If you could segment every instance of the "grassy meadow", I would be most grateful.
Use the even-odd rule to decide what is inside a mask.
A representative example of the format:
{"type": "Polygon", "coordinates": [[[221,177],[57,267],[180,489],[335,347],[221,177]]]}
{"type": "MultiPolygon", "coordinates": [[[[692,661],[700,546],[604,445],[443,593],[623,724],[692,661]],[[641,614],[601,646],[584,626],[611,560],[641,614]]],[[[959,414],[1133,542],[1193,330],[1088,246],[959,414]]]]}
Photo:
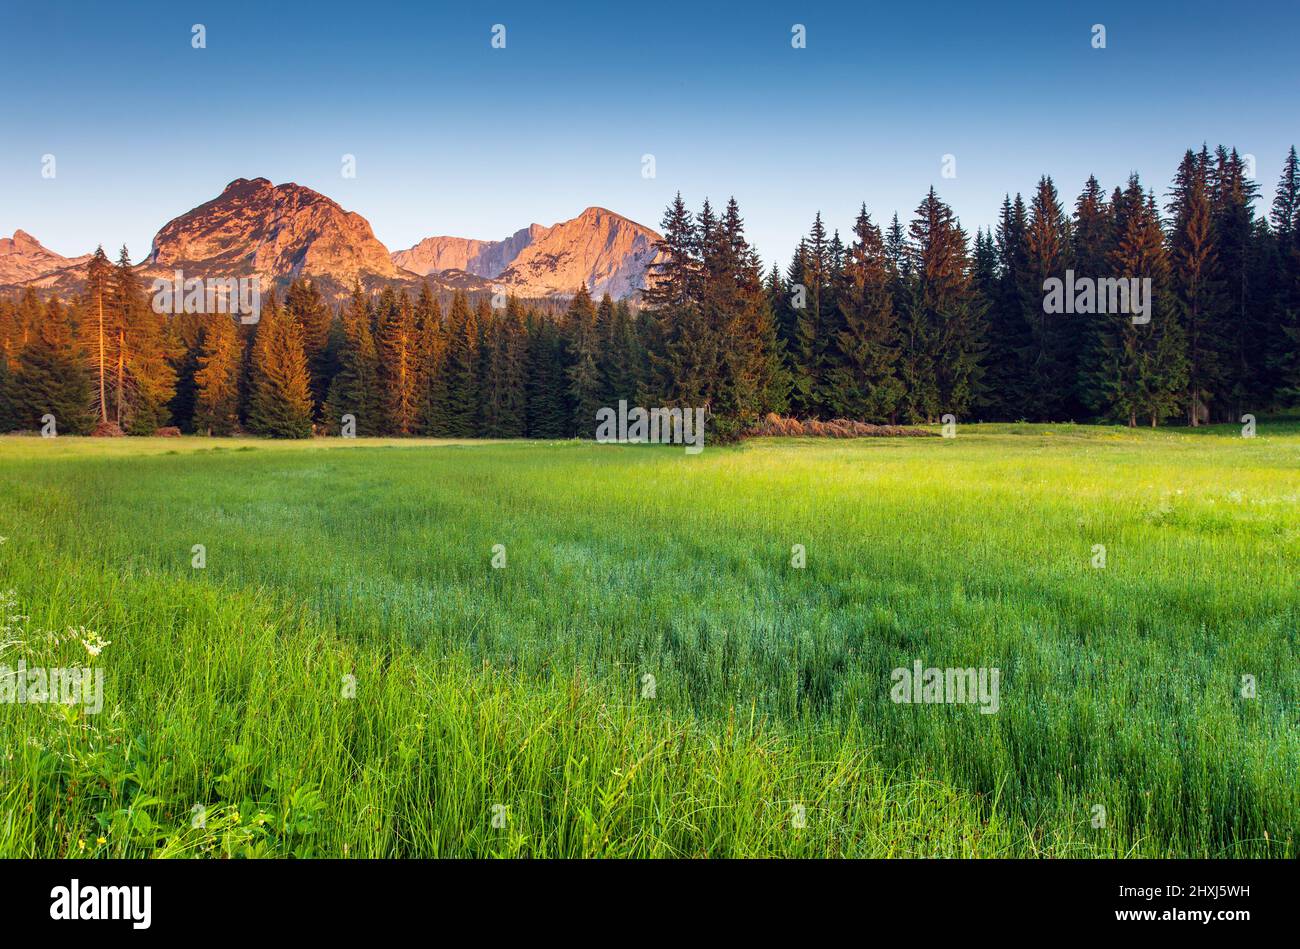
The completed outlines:
{"type": "Polygon", "coordinates": [[[1300,422],[1263,420],[1253,440],[1232,426],[1193,431],[1031,425],[962,427],[955,439],[758,440],[687,456],[680,447],[551,442],[0,438],[1,663],[103,669],[103,711],[53,704],[0,704],[0,857],[445,856],[1086,856],[1297,857],[1300,819],[1300,422]],[[891,702],[891,669],[923,665],[1000,669],[1000,708],[891,702]],[[805,546],[806,567],[792,567],[793,545],[805,546]],[[1244,674],[1256,678],[1254,698],[1241,696],[1244,674]]]}

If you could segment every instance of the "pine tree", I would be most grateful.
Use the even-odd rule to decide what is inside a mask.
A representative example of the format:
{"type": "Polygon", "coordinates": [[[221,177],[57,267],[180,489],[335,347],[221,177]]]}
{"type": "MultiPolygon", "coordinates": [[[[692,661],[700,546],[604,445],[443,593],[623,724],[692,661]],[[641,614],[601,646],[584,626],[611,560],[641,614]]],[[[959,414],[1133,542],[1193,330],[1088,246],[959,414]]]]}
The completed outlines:
{"type": "Polygon", "coordinates": [[[941,414],[965,415],[980,394],[982,372],[981,359],[985,344],[984,310],[972,282],[965,235],[949,207],[940,200],[932,187],[918,209],[909,229],[912,282],[900,322],[902,339],[899,376],[905,388],[901,412],[912,421],[936,421],[941,414]]]}
{"type": "Polygon", "coordinates": [[[446,366],[447,340],[439,303],[426,282],[422,287],[415,306],[416,357],[417,430],[421,435],[438,437],[445,434],[447,405],[446,366]]]}
{"type": "Polygon", "coordinates": [[[789,398],[791,412],[801,415],[810,415],[810,406],[815,402],[815,378],[810,350],[805,347],[800,327],[808,308],[809,263],[810,256],[806,238],[801,238],[786,272],[783,288],[775,310],[779,337],[782,343],[790,385],[789,398]]]}
{"type": "Polygon", "coordinates": [[[253,433],[280,438],[307,438],[312,434],[312,407],[309,372],[297,325],[280,309],[273,295],[263,306],[253,350],[249,426],[253,433]]]}
{"type": "Polygon", "coordinates": [[[112,304],[110,283],[111,265],[101,246],[98,246],[87,266],[87,279],[82,302],[83,316],[80,322],[88,344],[87,348],[95,377],[94,404],[101,423],[108,423],[110,416],[110,389],[114,365],[118,362],[115,346],[118,335],[114,309],[112,304]]]}
{"type": "Polygon", "coordinates": [[[198,390],[195,376],[199,370],[207,330],[205,321],[198,319],[174,319],[169,322],[168,331],[169,339],[168,348],[172,354],[169,361],[175,375],[175,392],[167,407],[172,423],[188,434],[194,432],[198,390]]]}
{"type": "Polygon", "coordinates": [[[19,323],[17,304],[9,299],[0,299],[0,351],[11,360],[15,357],[17,352],[26,343],[22,336],[22,328],[19,323]]]}
{"type": "Polygon", "coordinates": [[[1045,313],[1044,283],[1050,279],[1065,280],[1067,270],[1073,267],[1069,227],[1051,177],[1043,176],[1031,201],[1028,225],[1025,235],[1025,284],[1022,295],[1027,333],[1019,367],[1023,397],[1021,404],[1031,417],[1047,421],[1059,421],[1075,416],[1075,382],[1077,367],[1072,339],[1078,330],[1068,315],[1045,313]]]}
{"type": "Polygon", "coordinates": [[[410,435],[416,430],[418,408],[417,379],[417,342],[413,307],[407,294],[403,293],[399,299],[392,287],[386,287],[381,294],[378,306],[380,324],[376,342],[385,431],[397,435],[410,435]]]}
{"type": "Polygon", "coordinates": [[[367,436],[382,434],[383,410],[378,373],[377,357],[366,296],[357,284],[339,320],[339,340],[336,351],[339,368],[331,382],[327,399],[322,414],[330,431],[339,432],[344,415],[353,415],[356,435],[367,436]]]}
{"type": "Polygon", "coordinates": [[[457,291],[453,297],[448,319],[447,394],[447,417],[445,429],[447,436],[458,438],[474,437],[480,434],[480,332],[477,318],[464,293],[457,291]]]}
{"type": "MultiPolygon", "coordinates": [[[[987,314],[988,339],[992,339],[993,333],[992,328],[997,318],[996,308],[1001,294],[1001,283],[999,255],[992,229],[977,229],[972,258],[972,280],[974,291],[987,314]]],[[[998,402],[990,381],[994,368],[991,353],[991,342],[986,348],[983,358],[984,374],[984,386],[976,406],[981,418],[998,417],[994,410],[998,402]]],[[[1074,380],[1071,381],[1072,392],[1074,380]]]]}
{"type": "Polygon", "coordinates": [[[525,374],[527,366],[525,333],[517,299],[512,294],[507,300],[504,314],[491,320],[490,338],[487,344],[488,366],[484,387],[488,396],[484,422],[484,435],[494,438],[519,438],[525,434],[526,412],[525,374]]]}
{"type": "Polygon", "coordinates": [[[997,419],[1016,420],[1034,416],[1031,392],[1027,392],[1025,364],[1032,347],[1028,316],[1031,299],[1025,295],[1029,285],[1028,214],[1021,195],[1017,194],[1013,202],[1009,195],[1004,197],[995,239],[998,261],[999,285],[991,300],[985,385],[983,404],[990,417],[997,419]]]}
{"type": "Polygon", "coordinates": [[[804,291],[802,298],[803,306],[796,309],[793,357],[794,370],[793,374],[792,397],[797,413],[818,417],[824,410],[824,386],[830,330],[828,313],[832,304],[832,283],[837,255],[831,241],[827,239],[821,216],[817,213],[809,235],[801,245],[803,257],[799,263],[804,291]]]}
{"type": "Polygon", "coordinates": [[[241,340],[231,315],[217,313],[204,318],[205,330],[198,368],[194,376],[196,391],[193,429],[199,434],[222,436],[237,434],[239,430],[239,390],[242,355],[241,340]]]}
{"type": "Polygon", "coordinates": [[[697,227],[679,192],[665,213],[661,226],[663,236],[656,246],[657,256],[651,267],[642,296],[648,308],[659,310],[685,306],[696,297],[698,288],[697,227]]]}
{"type": "Polygon", "coordinates": [[[1184,399],[1188,423],[1195,427],[1210,416],[1209,406],[1223,387],[1222,353],[1226,342],[1221,331],[1224,315],[1222,293],[1216,277],[1217,260],[1212,229],[1207,164],[1204,155],[1199,156],[1188,149],[1179,167],[1172,194],[1170,248],[1173,302],[1186,342],[1188,382],[1184,399]]]}
{"type": "Polygon", "coordinates": [[[1259,321],[1260,314],[1252,310],[1252,288],[1250,282],[1250,259],[1255,237],[1254,201],[1258,191],[1257,184],[1246,177],[1244,164],[1235,149],[1229,151],[1219,146],[1212,163],[1207,152],[1205,160],[1209,171],[1212,236],[1218,264],[1214,277],[1225,294],[1223,364],[1225,388],[1221,398],[1215,400],[1215,413],[1221,421],[1237,421],[1243,413],[1258,409],[1268,396],[1261,391],[1262,348],[1257,344],[1266,331],[1259,321]]]}
{"type": "Polygon", "coordinates": [[[331,332],[334,320],[329,307],[318,289],[311,281],[296,277],[288,286],[284,307],[289,316],[298,327],[309,369],[315,417],[324,421],[321,412],[328,393],[329,383],[337,369],[330,346],[331,332]]]}
{"type": "Polygon", "coordinates": [[[613,302],[606,293],[598,312],[598,326],[603,325],[600,346],[600,369],[604,391],[605,404],[615,406],[621,398],[635,405],[642,380],[641,368],[644,358],[631,311],[626,301],[613,302]]]}
{"type": "Polygon", "coordinates": [[[112,281],[117,336],[115,345],[116,365],[112,383],[115,419],[118,425],[131,434],[149,435],[169,420],[168,405],[175,394],[176,374],[171,362],[171,339],[166,314],[155,309],[147,298],[131,263],[127,249],[123,246],[112,275],[112,281]]]}
{"type": "Polygon", "coordinates": [[[615,393],[617,383],[614,377],[618,374],[612,363],[615,356],[613,345],[614,303],[610,294],[606,291],[597,306],[595,321],[597,370],[600,378],[600,397],[602,405],[616,405],[618,397],[615,393]]]}
{"type": "Polygon", "coordinates": [[[1300,163],[1297,159],[1296,147],[1292,146],[1285,162],[1271,211],[1271,219],[1275,245],[1275,275],[1273,283],[1272,322],[1268,336],[1270,342],[1268,364],[1273,377],[1273,401],[1280,409],[1300,404],[1300,163]]]}
{"type": "Polygon", "coordinates": [[[92,398],[89,376],[83,367],[82,357],[73,338],[69,313],[55,297],[44,306],[13,371],[12,401],[18,427],[25,429],[40,429],[44,416],[53,415],[58,434],[89,434],[95,419],[90,409],[92,398]]]}
{"type": "Polygon", "coordinates": [[[706,286],[704,310],[711,320],[710,332],[719,342],[720,357],[717,376],[710,385],[707,401],[713,437],[726,441],[736,438],[754,426],[763,414],[782,401],[786,385],[781,355],[776,346],[776,327],[757,254],[747,241],[738,203],[733,196],[729,201],[716,231],[712,248],[702,248],[706,286]]]}
{"type": "Polygon", "coordinates": [[[19,424],[14,398],[14,379],[9,363],[9,357],[7,347],[0,345],[0,433],[12,431],[18,428],[19,424]]]}
{"type": "MultiPolygon", "coordinates": [[[[1090,176],[1076,202],[1072,232],[1076,279],[1096,280],[1111,276],[1110,260],[1114,244],[1113,208],[1107,201],[1105,193],[1095,176],[1090,176]]],[[[1109,323],[1095,315],[1084,315],[1077,321],[1076,342],[1078,350],[1075,384],[1076,395],[1082,406],[1095,412],[1102,401],[1095,389],[1095,381],[1105,376],[1104,366],[1108,357],[1109,323]]]]}
{"type": "Polygon", "coordinates": [[[830,375],[829,403],[833,413],[857,420],[885,422],[895,419],[899,402],[903,395],[902,386],[895,374],[899,353],[897,326],[890,287],[891,276],[883,238],[879,229],[871,220],[864,203],[854,226],[855,241],[848,250],[845,291],[838,304],[843,327],[839,332],[838,349],[842,356],[830,375]]]}
{"type": "Polygon", "coordinates": [[[567,393],[569,380],[565,376],[563,337],[554,323],[531,310],[524,321],[527,335],[526,358],[526,434],[533,438],[563,438],[569,436],[569,425],[574,413],[568,404],[567,393]]]}
{"type": "Polygon", "coordinates": [[[1153,426],[1180,411],[1188,383],[1185,339],[1169,294],[1169,262],[1163,233],[1153,197],[1145,195],[1135,174],[1122,194],[1118,193],[1111,202],[1115,237],[1109,263],[1115,277],[1150,280],[1149,314],[1146,323],[1134,323],[1132,312],[1097,314],[1092,317],[1099,327],[1101,360],[1090,369],[1085,381],[1085,394],[1094,408],[1103,415],[1135,426],[1140,418],[1153,426]]]}
{"type": "Polygon", "coordinates": [[[569,347],[567,372],[570,398],[573,408],[572,431],[580,438],[592,437],[595,431],[597,411],[605,405],[602,381],[597,361],[600,342],[597,331],[595,306],[584,284],[573,298],[566,314],[565,333],[569,347]]]}

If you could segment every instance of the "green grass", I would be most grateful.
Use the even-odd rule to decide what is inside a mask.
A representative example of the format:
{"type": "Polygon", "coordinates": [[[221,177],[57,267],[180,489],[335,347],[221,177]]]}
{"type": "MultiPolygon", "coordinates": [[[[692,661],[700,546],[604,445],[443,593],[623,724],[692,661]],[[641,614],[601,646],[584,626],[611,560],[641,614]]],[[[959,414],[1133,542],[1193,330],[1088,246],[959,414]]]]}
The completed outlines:
{"type": "Polygon", "coordinates": [[[516,442],[0,439],[0,590],[15,591],[2,662],[104,668],[105,710],[0,704],[0,856],[753,856],[1297,856],[1300,815],[1300,422],[1262,420],[1254,440],[1230,426],[1194,432],[1030,425],[964,426],[956,439],[762,440],[688,456],[679,448],[516,442]],[[927,666],[1000,668],[1000,710],[890,702],[890,671],[919,659],[927,666]],[[112,644],[91,661],[77,638],[45,639],[70,627],[91,629],[112,644]],[[790,567],[792,544],[807,547],[806,569],[790,567]],[[192,545],[206,545],[206,568],[191,568],[192,545]],[[1093,544],[1106,545],[1106,568],[1091,567],[1093,544]],[[1246,673],[1259,683],[1255,699],[1238,694],[1246,673]],[[490,566],[495,543],[506,547],[505,569],[490,566]]]}

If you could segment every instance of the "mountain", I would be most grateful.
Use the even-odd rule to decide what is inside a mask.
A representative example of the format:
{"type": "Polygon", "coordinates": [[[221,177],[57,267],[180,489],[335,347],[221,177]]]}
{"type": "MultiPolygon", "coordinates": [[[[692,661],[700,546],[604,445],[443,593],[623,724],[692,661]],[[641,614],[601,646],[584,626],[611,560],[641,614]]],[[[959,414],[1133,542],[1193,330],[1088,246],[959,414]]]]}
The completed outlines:
{"type": "Polygon", "coordinates": [[[543,297],[573,294],[584,282],[595,297],[607,292],[617,298],[631,296],[644,287],[646,270],[656,256],[655,245],[660,238],[656,232],[602,207],[589,207],[577,217],[548,227],[534,224],[501,241],[483,241],[453,237],[428,237],[413,247],[393,254],[394,264],[420,274],[436,274],[445,268],[456,268],[491,280],[525,297],[543,297]]]}
{"type": "Polygon", "coordinates": [[[396,279],[403,275],[365,219],[318,192],[293,183],[274,185],[266,178],[232,180],[218,197],[170,221],[157,232],[146,265],[150,269],[194,271],[194,276],[211,277],[260,275],[264,282],[277,283],[299,277],[322,278],[349,286],[355,281],[377,278],[396,279]]]}
{"type": "MultiPolygon", "coordinates": [[[[397,267],[386,247],[377,239],[365,218],[314,190],[292,183],[273,185],[267,178],[240,179],[230,182],[217,197],[169,221],[155,235],[149,255],[136,269],[142,280],[170,279],[178,268],[189,278],[261,276],[264,290],[283,287],[296,277],[310,278],[327,297],[340,298],[358,281],[369,291],[390,283],[415,291],[426,281],[436,293],[453,290],[486,291],[491,285],[479,275],[448,267],[427,278],[397,267]]],[[[53,254],[20,230],[13,239],[0,242],[0,290],[30,286],[45,294],[68,296],[81,292],[90,255],[69,259],[53,254]]]]}
{"type": "Polygon", "coordinates": [[[425,275],[449,269],[457,269],[486,278],[494,277],[502,272],[524,248],[550,229],[534,224],[501,241],[484,241],[466,238],[441,236],[426,238],[410,249],[396,252],[392,256],[396,265],[421,275],[425,275]]]}
{"type": "MultiPolygon", "coordinates": [[[[425,282],[436,292],[459,290],[478,293],[500,285],[525,298],[567,297],[585,283],[595,296],[631,297],[642,288],[660,236],[650,229],[601,207],[586,208],[578,217],[548,227],[534,224],[496,242],[434,236],[393,255],[375,236],[367,220],[317,191],[292,183],[273,185],[266,177],[231,181],[217,197],[171,220],[156,233],[148,257],[136,268],[142,280],[171,279],[177,269],[188,278],[261,276],[264,292],[299,277],[311,279],[327,296],[337,298],[348,293],[356,281],[369,291],[390,284],[416,291],[425,282]]],[[[25,232],[17,231],[12,239],[0,239],[0,291],[30,286],[45,294],[74,295],[83,287],[89,255],[67,259],[47,249],[25,232]]]]}
{"type": "Polygon", "coordinates": [[[45,247],[36,239],[22,230],[16,230],[11,238],[0,238],[0,285],[22,284],[67,268],[82,265],[89,260],[90,255],[73,258],[64,257],[45,247]]]}

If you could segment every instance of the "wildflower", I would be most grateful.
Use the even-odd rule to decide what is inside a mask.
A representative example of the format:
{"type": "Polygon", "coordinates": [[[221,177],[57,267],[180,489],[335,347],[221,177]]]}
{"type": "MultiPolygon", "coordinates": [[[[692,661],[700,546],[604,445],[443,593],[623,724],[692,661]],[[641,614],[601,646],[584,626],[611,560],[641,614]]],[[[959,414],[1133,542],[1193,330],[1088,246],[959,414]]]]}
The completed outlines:
{"type": "Polygon", "coordinates": [[[79,842],[79,851],[84,851],[86,846],[85,840],[81,839],[79,842]]]}
{"type": "Polygon", "coordinates": [[[96,844],[103,846],[106,842],[106,838],[102,836],[96,838],[96,844]]]}
{"type": "Polygon", "coordinates": [[[80,631],[83,634],[81,638],[82,643],[89,655],[93,657],[98,656],[111,642],[102,639],[97,632],[91,631],[88,634],[83,626],[80,631]]]}

